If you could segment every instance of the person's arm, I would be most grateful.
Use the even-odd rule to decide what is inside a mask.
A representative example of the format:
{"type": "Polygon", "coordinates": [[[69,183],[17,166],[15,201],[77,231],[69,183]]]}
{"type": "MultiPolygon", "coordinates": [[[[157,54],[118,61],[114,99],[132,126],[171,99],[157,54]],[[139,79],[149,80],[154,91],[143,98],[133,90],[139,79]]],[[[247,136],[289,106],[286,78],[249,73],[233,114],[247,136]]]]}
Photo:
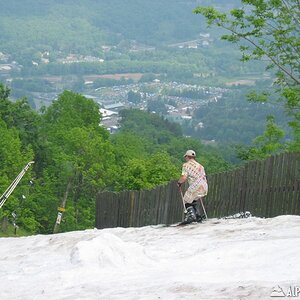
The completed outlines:
{"type": "Polygon", "coordinates": [[[187,180],[187,176],[185,175],[181,175],[181,176],[178,181],[177,184],[179,187],[187,180]]]}

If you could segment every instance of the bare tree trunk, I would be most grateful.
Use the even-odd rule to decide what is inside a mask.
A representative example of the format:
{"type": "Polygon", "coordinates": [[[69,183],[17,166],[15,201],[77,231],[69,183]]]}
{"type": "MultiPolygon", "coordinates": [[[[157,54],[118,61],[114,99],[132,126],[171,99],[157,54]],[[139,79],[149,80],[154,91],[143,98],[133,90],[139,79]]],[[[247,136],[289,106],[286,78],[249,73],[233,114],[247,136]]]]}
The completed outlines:
{"type": "Polygon", "coordinates": [[[8,227],[8,217],[6,216],[4,216],[1,221],[1,228],[2,232],[7,233],[8,227]]]}

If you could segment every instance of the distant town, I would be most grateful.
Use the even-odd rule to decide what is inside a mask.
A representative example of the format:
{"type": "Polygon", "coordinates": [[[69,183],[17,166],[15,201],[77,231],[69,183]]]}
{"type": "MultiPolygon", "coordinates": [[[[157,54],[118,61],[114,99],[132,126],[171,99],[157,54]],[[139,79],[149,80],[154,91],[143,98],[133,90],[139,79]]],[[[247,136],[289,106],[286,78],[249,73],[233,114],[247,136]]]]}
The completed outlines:
{"type": "MultiPolygon", "coordinates": [[[[86,97],[92,99],[99,104],[99,110],[101,114],[101,126],[105,126],[110,133],[114,133],[118,130],[119,118],[119,110],[126,108],[134,108],[160,114],[170,121],[182,124],[192,123],[193,119],[193,112],[201,106],[214,101],[216,102],[221,99],[226,89],[222,88],[208,87],[184,84],[176,82],[162,82],[156,78],[149,82],[138,82],[144,74],[140,73],[129,73],[127,74],[83,75],[81,78],[83,82],[83,88],[79,91],[73,90],[82,94],[86,97]],[[100,78],[104,78],[116,80],[130,80],[131,83],[117,86],[94,88],[94,81],[100,78]],[[206,97],[192,98],[179,95],[181,92],[188,90],[199,91],[206,97]],[[156,101],[159,100],[164,102],[164,110],[149,109],[149,101],[156,101]],[[136,102],[129,101],[128,93],[131,92],[139,94],[140,100],[136,102]],[[167,91],[175,91],[175,95],[169,95],[167,91]]],[[[72,75],[66,76],[41,76],[41,78],[53,86],[55,86],[55,91],[46,92],[34,91],[30,91],[29,93],[33,100],[36,109],[38,110],[43,106],[49,106],[59,95],[64,89],[68,89],[77,77],[72,75]]],[[[23,66],[12,60],[9,55],[0,52],[0,81],[10,86],[15,78],[24,79],[15,75],[21,73],[23,66]]],[[[61,54],[57,57],[55,62],[59,64],[92,63],[104,63],[103,59],[96,57],[69,53],[66,55],[61,54]]],[[[189,49],[195,49],[199,47],[206,47],[213,41],[208,33],[201,33],[198,39],[169,45],[170,48],[189,49]]],[[[31,62],[32,66],[37,66],[50,63],[50,54],[48,50],[40,53],[39,57],[31,62]]],[[[149,48],[133,40],[130,51],[151,51],[156,48],[149,48]]],[[[110,52],[114,46],[102,46],[102,52],[110,52]]],[[[201,128],[204,126],[201,122],[195,125],[201,128]]]]}

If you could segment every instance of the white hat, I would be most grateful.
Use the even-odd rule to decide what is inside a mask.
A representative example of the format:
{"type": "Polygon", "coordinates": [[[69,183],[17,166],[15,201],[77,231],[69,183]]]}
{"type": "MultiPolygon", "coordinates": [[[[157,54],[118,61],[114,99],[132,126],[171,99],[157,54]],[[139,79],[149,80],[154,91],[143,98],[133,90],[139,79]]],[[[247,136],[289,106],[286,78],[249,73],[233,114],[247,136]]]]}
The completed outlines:
{"type": "Polygon", "coordinates": [[[196,155],[195,151],[191,150],[187,150],[183,157],[189,156],[192,157],[196,157],[196,155]]]}

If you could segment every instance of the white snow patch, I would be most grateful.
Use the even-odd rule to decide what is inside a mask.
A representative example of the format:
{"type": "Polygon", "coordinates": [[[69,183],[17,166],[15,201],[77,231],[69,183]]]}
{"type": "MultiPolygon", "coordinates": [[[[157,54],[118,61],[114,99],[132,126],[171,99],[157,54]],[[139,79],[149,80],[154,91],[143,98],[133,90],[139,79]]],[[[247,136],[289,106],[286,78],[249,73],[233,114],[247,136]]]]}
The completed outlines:
{"type": "Polygon", "coordinates": [[[52,235],[40,235],[18,238],[0,238],[0,300],[81,299],[94,300],[103,299],[150,299],[271,299],[271,292],[300,286],[300,261],[299,257],[300,247],[300,216],[281,216],[268,219],[257,218],[220,220],[212,219],[202,224],[183,227],[148,226],[139,228],[118,228],[98,230],[89,230],[52,235]]]}

